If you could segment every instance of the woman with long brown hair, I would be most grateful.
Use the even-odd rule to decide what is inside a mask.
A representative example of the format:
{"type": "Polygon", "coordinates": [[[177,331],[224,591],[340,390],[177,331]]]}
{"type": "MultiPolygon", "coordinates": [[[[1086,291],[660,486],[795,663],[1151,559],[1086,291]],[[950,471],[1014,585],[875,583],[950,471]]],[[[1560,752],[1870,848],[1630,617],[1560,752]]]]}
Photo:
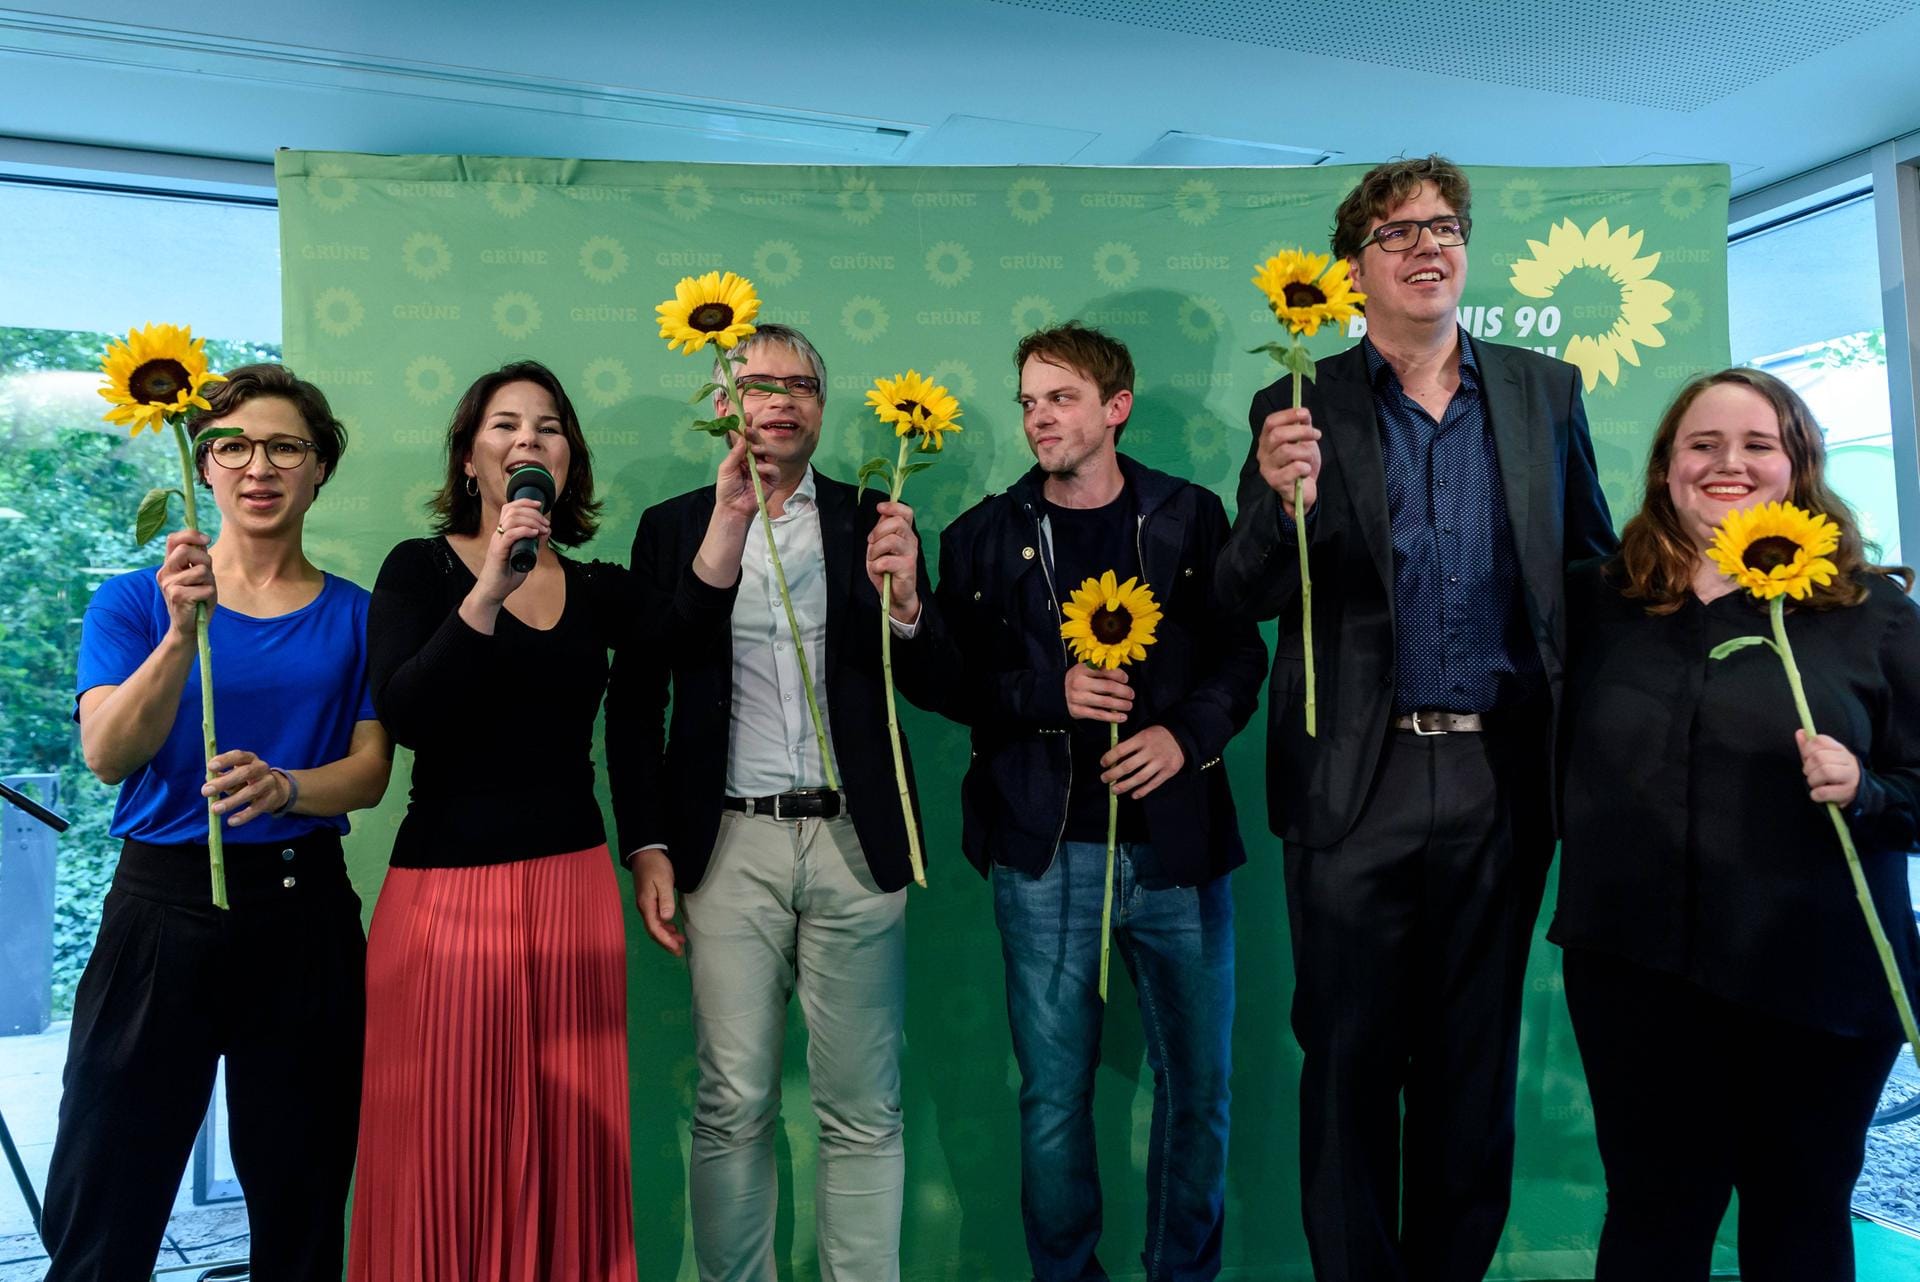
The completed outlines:
{"type": "Polygon", "coordinates": [[[1705,1279],[1718,1225],[1737,1190],[1742,1277],[1756,1280],[1852,1277],[1848,1199],[1861,1167],[1866,1126],[1903,1037],[1824,806],[1832,801],[1844,814],[1909,989],[1920,953],[1906,885],[1907,852],[1920,836],[1920,611],[1908,596],[1912,572],[1872,565],[1850,509],[1825,483],[1822,435],[1802,399],[1774,376],[1732,368],[1687,383],[1664,415],[1651,446],[1643,499],[1616,556],[1570,570],[1568,634],[1573,644],[1563,742],[1567,753],[1560,894],[1550,938],[1563,947],[1567,999],[1589,1081],[1609,1195],[1597,1279],[1705,1279]],[[1785,621],[1820,735],[1803,735],[1780,663],[1750,652],[1709,659],[1721,642],[1768,631],[1767,610],[1720,572],[1705,552],[1727,514],[1777,500],[1826,516],[1841,529],[1833,580],[1790,606],[1785,621]]]}

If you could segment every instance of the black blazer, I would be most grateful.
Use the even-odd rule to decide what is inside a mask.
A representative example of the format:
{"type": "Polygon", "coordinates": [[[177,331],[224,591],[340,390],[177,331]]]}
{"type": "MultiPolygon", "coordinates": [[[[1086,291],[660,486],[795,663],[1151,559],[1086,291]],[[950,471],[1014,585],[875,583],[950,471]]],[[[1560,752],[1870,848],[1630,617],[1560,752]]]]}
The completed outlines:
{"type": "MultiPolygon", "coordinates": [[[[1258,434],[1267,415],[1291,405],[1290,375],[1257,393],[1248,414],[1255,440],[1241,471],[1238,515],[1216,572],[1216,590],[1224,607],[1281,621],[1269,689],[1268,822],[1276,836],[1312,847],[1331,846],[1352,829],[1372,786],[1390,724],[1396,684],[1393,551],[1382,444],[1363,347],[1357,345],[1318,363],[1304,401],[1322,435],[1318,499],[1307,524],[1313,585],[1319,736],[1306,736],[1297,549],[1281,503],[1258,471],[1258,434]]],[[[1565,666],[1564,571],[1570,562],[1611,552],[1617,544],[1597,474],[1575,366],[1527,350],[1470,339],[1478,363],[1520,570],[1524,598],[1557,719],[1565,666]]],[[[1543,759],[1550,759],[1554,726],[1546,725],[1539,745],[1543,759]]]]}
{"type": "MultiPolygon", "coordinates": [[[[696,889],[705,874],[718,832],[725,788],[732,688],[731,608],[739,585],[719,590],[701,582],[690,567],[710,521],[714,500],[710,486],[652,506],[642,516],[632,550],[631,569],[644,583],[707,606],[689,616],[713,620],[706,627],[680,626],[663,646],[619,654],[606,717],[628,720],[632,728],[607,736],[610,774],[623,766],[638,782],[613,796],[622,857],[648,844],[665,843],[680,891],[696,889]],[[615,762],[615,752],[633,752],[633,762],[615,762]]],[[[889,749],[879,638],[879,597],[865,574],[866,541],[883,495],[871,490],[856,500],[856,489],[816,472],[816,494],[828,588],[825,663],[812,676],[829,710],[833,753],[854,825],[871,871],[882,890],[897,890],[911,879],[905,826],[889,749]]],[[[901,693],[926,707],[927,665],[916,661],[934,609],[931,590],[922,589],[922,620],[914,641],[893,640],[895,680],[901,693]]],[[[756,516],[748,552],[765,539],[756,516]]],[[[919,582],[929,583],[922,561],[919,582]]]]}

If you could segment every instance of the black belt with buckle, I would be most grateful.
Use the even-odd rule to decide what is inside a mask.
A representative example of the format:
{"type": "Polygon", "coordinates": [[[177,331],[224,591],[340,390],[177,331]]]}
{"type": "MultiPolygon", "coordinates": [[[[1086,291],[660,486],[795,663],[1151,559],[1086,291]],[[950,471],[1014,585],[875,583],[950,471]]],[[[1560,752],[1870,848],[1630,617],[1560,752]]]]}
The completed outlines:
{"type": "Polygon", "coordinates": [[[776,819],[835,818],[842,812],[841,793],[830,789],[818,788],[797,790],[761,798],[724,797],[723,808],[751,815],[765,815],[776,819]]]}

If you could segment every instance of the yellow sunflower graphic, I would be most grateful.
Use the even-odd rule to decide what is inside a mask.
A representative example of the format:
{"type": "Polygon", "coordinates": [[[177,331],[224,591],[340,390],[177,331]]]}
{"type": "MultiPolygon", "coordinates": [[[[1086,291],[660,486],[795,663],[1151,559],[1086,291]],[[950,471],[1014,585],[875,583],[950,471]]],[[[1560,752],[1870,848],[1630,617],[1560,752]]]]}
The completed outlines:
{"type": "Polygon", "coordinates": [[[509,291],[497,297],[492,304],[491,315],[497,330],[502,336],[515,341],[527,338],[541,327],[543,320],[542,310],[537,300],[530,294],[523,291],[509,291]]]}
{"type": "Polygon", "coordinates": [[[1585,389],[1590,392],[1602,377],[1617,384],[1622,361],[1638,367],[1640,347],[1656,348],[1666,345],[1658,326],[1671,317],[1667,304],[1675,290],[1652,275],[1660,260],[1660,254],[1639,255],[1643,234],[1624,225],[1615,230],[1604,217],[1583,231],[1569,218],[1553,226],[1545,243],[1529,239],[1530,256],[1513,263],[1509,282],[1517,292],[1529,298],[1552,299],[1571,273],[1588,268],[1617,290],[1618,304],[1594,328],[1568,338],[1562,356],[1581,369],[1585,389]]]}
{"type": "Polygon", "coordinates": [[[422,355],[411,360],[403,371],[403,385],[410,398],[423,405],[430,405],[442,400],[451,393],[454,375],[450,364],[440,356],[422,355]]]}
{"type": "Polygon", "coordinates": [[[942,434],[962,431],[956,421],[962,414],[957,400],[947,389],[910,369],[905,375],[878,378],[864,399],[879,419],[893,429],[897,437],[917,436],[919,450],[937,452],[943,448],[942,434]]]}
{"type": "Polygon", "coordinates": [[[306,179],[307,191],[316,207],[327,212],[337,212],[353,204],[359,193],[359,183],[349,176],[344,165],[329,161],[317,165],[306,179]]]}
{"type": "Polygon", "coordinates": [[[1051,325],[1058,316],[1052,300],[1040,295],[1028,295],[1015,300],[1011,310],[1011,320],[1016,333],[1023,336],[1051,325]]]}
{"type": "Polygon", "coordinates": [[[784,286],[797,278],[803,268],[803,260],[796,246],[790,241],[776,239],[763,242],[757,248],[753,257],[753,266],[757,277],[774,286],[784,286]]]}
{"type": "Polygon", "coordinates": [[[711,342],[727,350],[755,331],[752,323],[761,306],[751,282],[731,272],[712,271],[698,277],[683,277],[676,285],[675,297],[656,306],[660,336],[668,341],[669,348],[691,354],[711,342]]]}
{"type": "Polygon", "coordinates": [[[405,238],[400,249],[403,269],[410,275],[424,282],[430,282],[447,273],[453,265],[451,252],[444,238],[434,233],[416,231],[405,238]]]}
{"type": "Polygon", "coordinates": [[[615,357],[602,357],[588,363],[582,371],[581,380],[586,398],[593,404],[601,408],[611,408],[632,395],[633,380],[627,365],[615,357]]]}
{"type": "Polygon", "coordinates": [[[887,331],[890,323],[890,315],[881,300],[871,296],[857,296],[848,300],[842,310],[840,318],[843,329],[851,339],[862,344],[871,343],[887,331]]]}
{"type": "Polygon", "coordinates": [[[954,388],[959,397],[972,398],[978,390],[977,378],[971,366],[965,362],[950,358],[935,365],[930,371],[928,376],[931,381],[954,388]]]}
{"type": "Polygon", "coordinates": [[[1145,647],[1154,643],[1161,610],[1148,586],[1131,577],[1121,584],[1110,569],[1097,578],[1088,578],[1062,607],[1067,620],[1061,626],[1061,636],[1067,641],[1076,659],[1092,666],[1113,669],[1145,658],[1145,647]]]}
{"type": "Polygon", "coordinates": [[[670,176],[662,186],[662,200],[668,211],[679,221],[689,222],[699,219],[713,204],[713,198],[702,178],[694,174],[683,173],[670,176]]]}
{"type": "Polygon", "coordinates": [[[510,220],[517,220],[529,212],[538,199],[538,188],[527,182],[521,171],[502,166],[496,169],[486,187],[486,197],[489,204],[499,215],[510,220]]]}
{"type": "Polygon", "coordinates": [[[148,428],[157,433],[164,422],[193,408],[210,409],[201,391],[209,383],[224,381],[224,376],[209,371],[204,351],[205,339],[194,339],[189,327],[155,324],[131,330],[125,341],[112,341],[102,361],[103,384],[97,391],[112,407],[103,415],[108,422],[128,427],[133,436],[148,428]]]}
{"type": "Polygon", "coordinates": [[[1123,242],[1109,241],[1098,246],[1093,252],[1092,261],[1094,274],[1103,286],[1112,289],[1124,288],[1139,274],[1140,260],[1132,245],[1123,242]]]}
{"type": "Polygon", "coordinates": [[[1188,296],[1181,304],[1176,314],[1176,323],[1182,335],[1195,342],[1203,342],[1217,337],[1225,323],[1225,316],[1217,301],[1209,297],[1188,296]]]}
{"type": "Polygon", "coordinates": [[[1221,207],[1221,198],[1215,184],[1205,179],[1192,179],[1183,183],[1175,192],[1172,203],[1177,217],[1183,222],[1191,226],[1203,226],[1217,215],[1221,207]]]}
{"type": "Polygon", "coordinates": [[[626,271],[631,260],[620,241],[609,235],[596,235],[583,242],[578,255],[578,263],[583,275],[597,284],[610,284],[626,271]]]}
{"type": "Polygon", "coordinates": [[[1344,325],[1363,310],[1365,295],[1352,289],[1346,258],[1332,259],[1330,255],[1287,250],[1270,257],[1259,266],[1251,281],[1266,295],[1271,312],[1292,334],[1313,336],[1322,324],[1344,325]]]}
{"type": "Polygon", "coordinates": [[[1523,177],[1511,180],[1501,187],[1496,203],[1502,215],[1513,222],[1527,222],[1537,217],[1544,211],[1546,202],[1541,184],[1537,179],[1523,177]]]}
{"type": "Polygon", "coordinates": [[[1027,177],[1014,180],[1009,186],[1006,195],[1006,204],[1010,214],[1018,221],[1030,225],[1036,224],[1044,219],[1052,212],[1054,200],[1048,184],[1038,177],[1027,177]]]}
{"type": "Polygon", "coordinates": [[[1784,595],[1801,601],[1810,595],[1815,585],[1826,586],[1837,573],[1836,565],[1826,557],[1839,545],[1840,528],[1824,515],[1809,513],[1789,503],[1775,501],[1730,513],[1718,528],[1707,554],[1720,571],[1754,596],[1767,602],[1784,595]]]}
{"type": "Polygon", "coordinates": [[[930,247],[925,257],[925,268],[931,280],[936,284],[946,288],[956,287],[971,275],[974,263],[964,244],[952,241],[941,241],[930,247]]]}
{"type": "Polygon", "coordinates": [[[849,222],[857,226],[864,226],[876,220],[884,210],[885,198],[875,182],[869,178],[853,175],[845,179],[837,198],[838,207],[849,222]]]}
{"type": "Polygon", "coordinates": [[[1668,215],[1678,221],[1690,218],[1704,209],[1707,203],[1707,194],[1703,183],[1698,175],[1690,172],[1682,172],[1674,175],[1665,185],[1660,196],[1661,206],[1668,215]]]}
{"type": "Polygon", "coordinates": [[[313,310],[316,324],[324,333],[335,338],[344,338],[356,330],[364,320],[365,312],[364,305],[354,292],[342,287],[332,287],[321,292],[315,299],[313,310]]]}

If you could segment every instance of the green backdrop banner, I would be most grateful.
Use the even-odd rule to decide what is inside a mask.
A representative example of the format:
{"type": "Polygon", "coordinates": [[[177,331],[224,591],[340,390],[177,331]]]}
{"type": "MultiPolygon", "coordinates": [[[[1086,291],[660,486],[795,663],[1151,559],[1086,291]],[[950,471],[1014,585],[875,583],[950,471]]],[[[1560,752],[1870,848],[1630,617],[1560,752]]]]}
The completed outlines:
{"type": "MultiPolygon", "coordinates": [[[[712,479],[717,446],[688,428],[709,362],[668,353],[653,314],[680,276],[727,268],[751,277],[766,302],[761,317],[806,329],[829,362],[830,390],[818,466],[843,480],[892,443],[861,402],[873,377],[917,367],[961,397],[965,430],[906,491],[928,536],[1030,465],[1015,405],[1011,350],[1021,333],[1067,317],[1103,327],[1130,344],[1139,372],[1128,452],[1232,495],[1251,395],[1279,370],[1246,350],[1279,334],[1250,278],[1260,260],[1284,246],[1324,250],[1333,208],[1361,171],[1356,167],[1274,170],[806,168],[285,152],[278,157],[287,360],[331,394],[353,437],[340,473],[314,508],[308,548],[321,565],[370,585],[389,546],[424,532],[453,400],[473,377],[511,358],[534,357],[556,369],[582,412],[606,503],[602,537],[585,554],[622,561],[644,507],[712,479]]],[[[1726,169],[1709,167],[1473,170],[1476,221],[1461,322],[1482,337],[1543,348],[1581,365],[1600,470],[1616,515],[1626,510],[1657,413],[1683,376],[1726,363],[1726,169]]],[[[910,1282],[1027,1277],[1019,1220],[1016,1088],[989,895],[957,850],[957,784],[968,750],[954,727],[907,710],[928,822],[931,889],[912,892],[906,1102],[908,1170],[902,1274],[910,1282]]],[[[1259,717],[1228,753],[1252,857],[1236,877],[1239,1004],[1226,1258],[1229,1278],[1308,1277],[1298,1217],[1296,1051],[1287,1024],[1291,979],[1278,843],[1261,830],[1263,751],[1259,717]]],[[[1514,1211],[1494,1278],[1588,1276],[1603,1199],[1586,1092],[1560,995],[1557,951],[1539,942],[1528,974],[1514,1211]]],[[[634,1173],[642,1279],[693,1278],[684,1171],[694,1076],[686,975],[630,922],[634,1173]]],[[[1096,1108],[1107,1230],[1102,1258],[1117,1276],[1137,1276],[1151,1089],[1131,987],[1120,979],[1107,1021],[1096,1108]]],[[[807,1102],[803,1027],[796,1013],[789,1036],[780,1152],[782,1277],[814,1278],[813,1120],[807,1102]]],[[[356,883],[370,907],[406,794],[404,752],[386,803],[358,820],[348,849],[356,883]]],[[[1325,329],[1309,346],[1322,356],[1355,340],[1325,329]]]]}

